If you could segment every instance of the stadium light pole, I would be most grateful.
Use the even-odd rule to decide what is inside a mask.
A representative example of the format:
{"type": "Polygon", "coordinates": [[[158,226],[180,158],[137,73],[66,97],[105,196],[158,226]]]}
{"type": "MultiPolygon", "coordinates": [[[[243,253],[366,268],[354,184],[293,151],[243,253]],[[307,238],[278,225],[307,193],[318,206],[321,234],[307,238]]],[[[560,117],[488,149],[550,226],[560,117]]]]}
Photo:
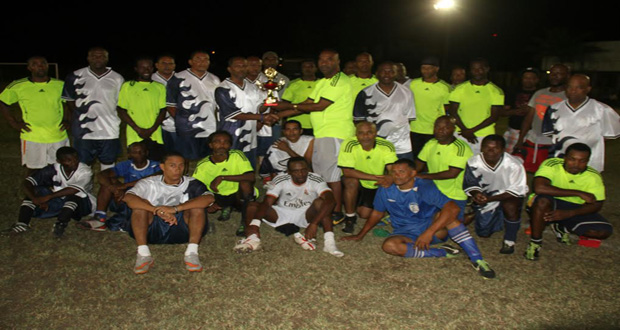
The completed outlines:
{"type": "Polygon", "coordinates": [[[443,48],[443,53],[442,58],[444,63],[449,63],[450,33],[450,17],[447,15],[452,12],[457,8],[457,4],[455,0],[437,0],[433,6],[436,11],[441,15],[445,23],[445,36],[443,48]]]}

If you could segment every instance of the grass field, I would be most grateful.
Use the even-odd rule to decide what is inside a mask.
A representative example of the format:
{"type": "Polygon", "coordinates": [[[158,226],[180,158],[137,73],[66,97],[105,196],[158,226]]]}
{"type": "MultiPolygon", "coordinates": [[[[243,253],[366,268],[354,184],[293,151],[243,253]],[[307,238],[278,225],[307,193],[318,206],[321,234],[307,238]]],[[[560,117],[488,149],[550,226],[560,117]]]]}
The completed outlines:
{"type": "MultiPolygon", "coordinates": [[[[301,250],[293,241],[263,226],[264,251],[249,255],[236,255],[232,251],[239,214],[235,212],[230,222],[217,222],[215,233],[206,235],[199,250],[205,269],[200,273],[187,273],[183,264],[184,245],[150,246],[156,262],[149,274],[137,276],[132,271],[135,255],[135,242],[123,233],[82,231],[70,224],[63,240],[52,239],[51,230],[54,220],[33,220],[33,231],[18,237],[0,238],[0,329],[114,328],[129,329],[449,329],[607,329],[620,327],[620,280],[619,235],[614,235],[597,249],[559,245],[547,231],[540,261],[526,261],[522,256],[527,238],[521,229],[515,255],[500,255],[501,234],[485,239],[476,238],[484,255],[499,276],[493,280],[485,280],[477,275],[466,258],[413,260],[388,256],[379,249],[383,238],[368,236],[360,243],[340,242],[338,247],[347,255],[339,260],[319,250],[311,252],[301,250]]],[[[18,136],[2,122],[0,126],[0,186],[5,197],[1,207],[0,229],[15,223],[22,194],[20,188],[23,172],[19,164],[18,136]]],[[[618,228],[620,224],[619,198],[620,144],[617,140],[607,143],[607,171],[604,175],[608,198],[602,213],[618,228]]],[[[337,237],[342,236],[341,227],[335,229],[337,237]]]]}

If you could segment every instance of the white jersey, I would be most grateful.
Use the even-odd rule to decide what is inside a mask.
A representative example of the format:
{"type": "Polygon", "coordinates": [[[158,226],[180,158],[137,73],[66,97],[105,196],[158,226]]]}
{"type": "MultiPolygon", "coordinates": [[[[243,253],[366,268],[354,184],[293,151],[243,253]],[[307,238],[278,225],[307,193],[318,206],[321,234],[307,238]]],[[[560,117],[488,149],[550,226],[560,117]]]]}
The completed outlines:
{"type": "Polygon", "coordinates": [[[219,77],[207,71],[204,77],[207,81],[209,81],[215,85],[217,86],[218,85],[222,82],[221,81],[219,77]]]}
{"type": "Polygon", "coordinates": [[[327,191],[331,191],[324,179],[317,174],[310,172],[305,183],[301,185],[294,184],[289,174],[281,174],[275,177],[268,185],[266,194],[277,198],[277,205],[283,208],[297,211],[304,212],[309,208],[313,201],[327,191]]]}
{"type": "Polygon", "coordinates": [[[396,150],[396,154],[404,154],[412,151],[409,121],[415,120],[416,116],[414,100],[412,91],[406,86],[396,83],[388,95],[376,83],[363,89],[357,96],[354,106],[354,121],[366,120],[376,124],[378,136],[384,138],[393,144],[396,150]]]}
{"type": "MultiPolygon", "coordinates": [[[[166,111],[165,119],[164,120],[161,125],[162,129],[168,132],[176,132],[174,118],[166,111]]],[[[172,73],[171,77],[167,79],[160,74],[159,72],[156,72],[152,74],[151,79],[164,85],[165,86],[167,86],[168,82],[175,74],[175,72],[172,73]]]]}
{"type": "MultiPolygon", "coordinates": [[[[286,76],[279,72],[274,78],[274,82],[278,83],[281,80],[283,80],[285,84],[279,91],[274,91],[273,95],[279,99],[281,99],[282,94],[283,95],[286,88],[290,83],[290,79],[286,76]]],[[[272,126],[264,125],[258,133],[257,132],[258,136],[272,136],[272,126]]],[[[252,82],[259,81],[263,83],[267,82],[268,80],[267,76],[261,71],[257,77],[256,80],[252,82]]],[[[263,101],[267,96],[267,92],[259,89],[259,92],[262,92],[261,101],[263,101]]],[[[265,113],[268,113],[272,110],[267,109],[265,113]]]]}
{"type": "Polygon", "coordinates": [[[101,75],[95,74],[89,66],[75,71],[68,76],[65,82],[62,98],[68,101],[74,101],[76,107],[72,116],[72,134],[75,138],[90,140],[106,140],[119,138],[119,130],[120,120],[117,114],[117,107],[119,91],[124,81],[122,76],[109,68],[101,75]]]}
{"type": "Polygon", "coordinates": [[[553,146],[550,152],[550,156],[561,158],[564,156],[566,148],[572,144],[578,142],[586,144],[591,148],[592,152],[588,165],[600,172],[604,171],[604,138],[616,138],[620,136],[620,117],[612,108],[607,105],[590,98],[587,98],[579,107],[575,108],[571,107],[567,100],[554,104],[548,108],[543,119],[542,130],[543,134],[552,137],[553,146]]]}
{"type": "MultiPolygon", "coordinates": [[[[287,171],[287,166],[290,155],[286,152],[276,148],[272,144],[268,149],[260,167],[259,172],[261,176],[267,176],[273,173],[283,173],[287,171]]],[[[305,154],[310,144],[314,140],[314,136],[301,135],[298,141],[294,143],[283,137],[278,140],[286,141],[292,150],[297,154],[303,157],[305,154]]]]}
{"type": "Polygon", "coordinates": [[[175,185],[166,184],[162,174],[141,179],[134,187],[127,191],[128,194],[133,194],[148,201],[152,206],[175,206],[202,195],[213,195],[207,189],[205,185],[200,181],[192,177],[183,176],[180,183],[175,185]]]}
{"type": "MultiPolygon", "coordinates": [[[[491,167],[484,159],[482,154],[477,154],[469,159],[466,166],[463,182],[463,189],[468,196],[472,196],[471,192],[475,191],[479,191],[483,192],[487,195],[492,196],[508,193],[516,197],[525,197],[528,191],[527,181],[525,169],[519,160],[515,157],[505,152],[503,156],[494,167],[491,167]]],[[[494,209],[500,205],[500,201],[494,201],[488,203],[481,208],[481,212],[485,213],[494,209]]]]}
{"type": "Polygon", "coordinates": [[[257,147],[257,133],[256,128],[257,124],[257,120],[244,120],[234,119],[234,117],[240,114],[257,114],[261,103],[258,88],[244,79],[242,86],[239,86],[228,78],[221,82],[215,91],[215,98],[219,111],[219,120],[218,129],[228,131],[233,137],[233,141],[232,148],[247,152],[257,147]]]}
{"type": "Polygon", "coordinates": [[[413,80],[412,78],[408,78],[408,76],[404,83],[400,84],[406,87],[410,86],[410,85],[413,80]]]}
{"type": "Polygon", "coordinates": [[[77,169],[72,173],[65,173],[65,172],[61,164],[55,163],[47,166],[40,170],[35,172],[30,176],[26,178],[33,186],[50,187],[53,192],[59,191],[65,188],[73,188],[79,190],[75,195],[81,198],[87,198],[90,200],[92,208],[91,212],[95,212],[96,200],[92,193],[93,184],[92,179],[92,172],[91,167],[83,163],[79,163],[77,169]]]}
{"type": "Polygon", "coordinates": [[[207,137],[216,130],[217,120],[215,114],[215,107],[214,92],[217,85],[213,82],[215,78],[207,72],[201,78],[194,74],[191,70],[187,69],[174,75],[169,81],[167,85],[167,106],[176,108],[175,125],[177,135],[201,138],[207,137]]]}

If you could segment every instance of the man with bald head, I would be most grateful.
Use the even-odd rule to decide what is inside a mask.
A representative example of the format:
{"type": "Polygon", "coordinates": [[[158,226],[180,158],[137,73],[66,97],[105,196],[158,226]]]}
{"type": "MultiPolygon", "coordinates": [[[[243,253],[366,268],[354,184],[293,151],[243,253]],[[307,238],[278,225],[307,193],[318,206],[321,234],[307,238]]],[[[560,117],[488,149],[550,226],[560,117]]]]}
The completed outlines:
{"type": "Polygon", "coordinates": [[[534,93],[528,103],[529,110],[523,120],[515,148],[516,154],[524,159],[524,166],[527,172],[536,172],[542,162],[548,158],[549,152],[552,142],[550,138],[542,134],[542,121],[549,106],[562,101],[566,99],[565,89],[567,81],[570,75],[570,70],[566,65],[560,64],[555,64],[550,69],[548,79],[550,86],[539,90],[534,93]]]}
{"type": "Polygon", "coordinates": [[[550,154],[554,157],[564,157],[566,148],[570,145],[577,142],[586,144],[592,151],[588,165],[600,172],[604,171],[604,139],[617,138],[620,134],[620,116],[609,106],[588,97],[591,87],[590,78],[583,74],[576,74],[570,77],[565,93],[567,100],[555,104],[549,107],[545,114],[542,125],[542,134],[551,137],[553,145],[550,154]]]}
{"type": "Polygon", "coordinates": [[[353,107],[353,93],[350,78],[340,71],[340,60],[338,52],[331,50],[325,50],[320,53],[318,61],[319,70],[323,73],[324,77],[318,81],[315,88],[306,101],[299,103],[282,102],[274,108],[279,111],[278,115],[283,118],[304,113],[309,113],[314,132],[315,138],[312,160],[313,171],[321,175],[335,194],[336,204],[332,218],[334,222],[339,223],[344,220],[344,215],[341,211],[342,205],[342,189],[340,181],[341,172],[337,165],[338,161],[338,155],[342,141],[354,135],[354,131],[352,111],[353,107]]]}

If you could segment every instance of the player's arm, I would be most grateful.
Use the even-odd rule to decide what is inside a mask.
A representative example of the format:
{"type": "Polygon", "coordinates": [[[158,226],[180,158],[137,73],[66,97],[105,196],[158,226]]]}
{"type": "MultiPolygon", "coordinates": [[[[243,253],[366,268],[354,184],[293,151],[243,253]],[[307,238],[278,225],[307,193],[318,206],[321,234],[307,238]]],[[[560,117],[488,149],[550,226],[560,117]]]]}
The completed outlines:
{"type": "Polygon", "coordinates": [[[141,138],[146,139],[150,137],[149,130],[139,127],[131,117],[128,113],[127,110],[119,106],[117,106],[117,111],[119,118],[133,129],[141,138]]]}
{"type": "Polygon", "coordinates": [[[532,126],[533,119],[535,114],[535,109],[531,107],[528,106],[528,111],[524,117],[519,133],[519,134],[515,147],[515,149],[521,148],[524,142],[526,134],[528,133],[532,126]]]}
{"type": "Polygon", "coordinates": [[[341,167],[343,174],[344,177],[353,178],[357,179],[364,180],[376,181],[382,178],[384,176],[370,174],[351,168],[341,167]]]}
{"type": "Polygon", "coordinates": [[[379,223],[384,216],[385,212],[381,212],[373,209],[368,219],[359,233],[355,235],[342,237],[341,240],[344,241],[350,240],[354,241],[358,241],[362,240],[367,233],[378,223],[379,223]]]}
{"type": "Polygon", "coordinates": [[[159,113],[153,125],[149,129],[151,132],[151,134],[156,131],[159,126],[163,123],[166,114],[167,108],[164,108],[160,109],[159,113]]]}
{"type": "Polygon", "coordinates": [[[421,160],[418,157],[415,161],[415,169],[418,174],[415,176],[419,177],[419,174],[425,171],[427,166],[426,167],[427,163],[426,162],[421,160]]]}
{"type": "Polygon", "coordinates": [[[71,123],[72,109],[69,107],[68,102],[62,102],[63,112],[63,118],[62,122],[60,126],[62,130],[67,131],[71,128],[71,123]]]}
{"type": "Polygon", "coordinates": [[[451,101],[450,102],[449,106],[447,106],[448,111],[447,111],[450,116],[455,119],[455,123],[462,131],[468,129],[464,124],[458,113],[458,110],[460,103],[451,101]]]}
{"type": "Polygon", "coordinates": [[[177,213],[185,210],[196,209],[204,209],[213,204],[215,200],[213,194],[203,194],[178,205],[176,207],[177,213]]]}
{"type": "Polygon", "coordinates": [[[543,217],[544,220],[550,222],[554,221],[558,221],[570,218],[576,216],[598,213],[602,209],[603,201],[599,201],[592,203],[587,203],[576,209],[566,210],[553,210],[544,214],[543,217]]]}
{"type": "Polygon", "coordinates": [[[144,210],[154,214],[156,207],[152,205],[149,201],[138,196],[132,193],[127,193],[123,198],[123,200],[131,209],[144,210]]]}
{"type": "Polygon", "coordinates": [[[176,117],[176,109],[177,111],[176,107],[172,106],[167,106],[166,109],[168,113],[169,113],[172,118],[176,117]]]}
{"type": "Polygon", "coordinates": [[[321,221],[321,220],[330,215],[336,203],[334,195],[331,190],[326,190],[318,197],[323,200],[323,202],[319,211],[311,221],[310,224],[317,226],[321,221]]]}
{"type": "Polygon", "coordinates": [[[309,144],[303,156],[306,160],[309,166],[311,167],[312,161],[313,150],[314,142],[316,140],[312,139],[309,144]]]}
{"type": "Polygon", "coordinates": [[[417,177],[424,179],[435,180],[443,180],[456,178],[463,170],[463,169],[455,167],[450,166],[448,170],[443,171],[435,173],[427,173],[417,174],[417,177]]]}
{"type": "Polygon", "coordinates": [[[29,124],[19,120],[12,115],[11,115],[9,106],[3,102],[0,101],[0,110],[2,114],[12,128],[16,130],[22,132],[20,131],[30,132],[29,124]]]}
{"type": "Polygon", "coordinates": [[[332,104],[335,102],[328,100],[322,97],[317,104],[308,99],[301,103],[296,104],[288,103],[281,103],[274,107],[275,110],[278,111],[278,116],[281,118],[307,113],[319,111],[323,111],[332,104]]]}
{"type": "Polygon", "coordinates": [[[477,125],[471,128],[470,130],[474,132],[478,131],[496,122],[499,117],[499,114],[502,109],[502,106],[494,105],[492,106],[491,107],[490,116],[477,125]]]}
{"type": "Polygon", "coordinates": [[[255,179],[253,171],[249,171],[243,174],[235,175],[221,175],[214,178],[209,185],[210,190],[217,193],[219,190],[217,188],[222,181],[226,181],[237,182],[247,181],[254,182],[255,179]]]}
{"type": "Polygon", "coordinates": [[[534,178],[534,192],[538,195],[549,195],[555,197],[578,197],[582,199],[589,204],[593,204],[597,202],[596,198],[593,194],[582,191],[569,189],[564,189],[556,187],[551,185],[551,181],[547,178],[538,176],[534,178]]]}

